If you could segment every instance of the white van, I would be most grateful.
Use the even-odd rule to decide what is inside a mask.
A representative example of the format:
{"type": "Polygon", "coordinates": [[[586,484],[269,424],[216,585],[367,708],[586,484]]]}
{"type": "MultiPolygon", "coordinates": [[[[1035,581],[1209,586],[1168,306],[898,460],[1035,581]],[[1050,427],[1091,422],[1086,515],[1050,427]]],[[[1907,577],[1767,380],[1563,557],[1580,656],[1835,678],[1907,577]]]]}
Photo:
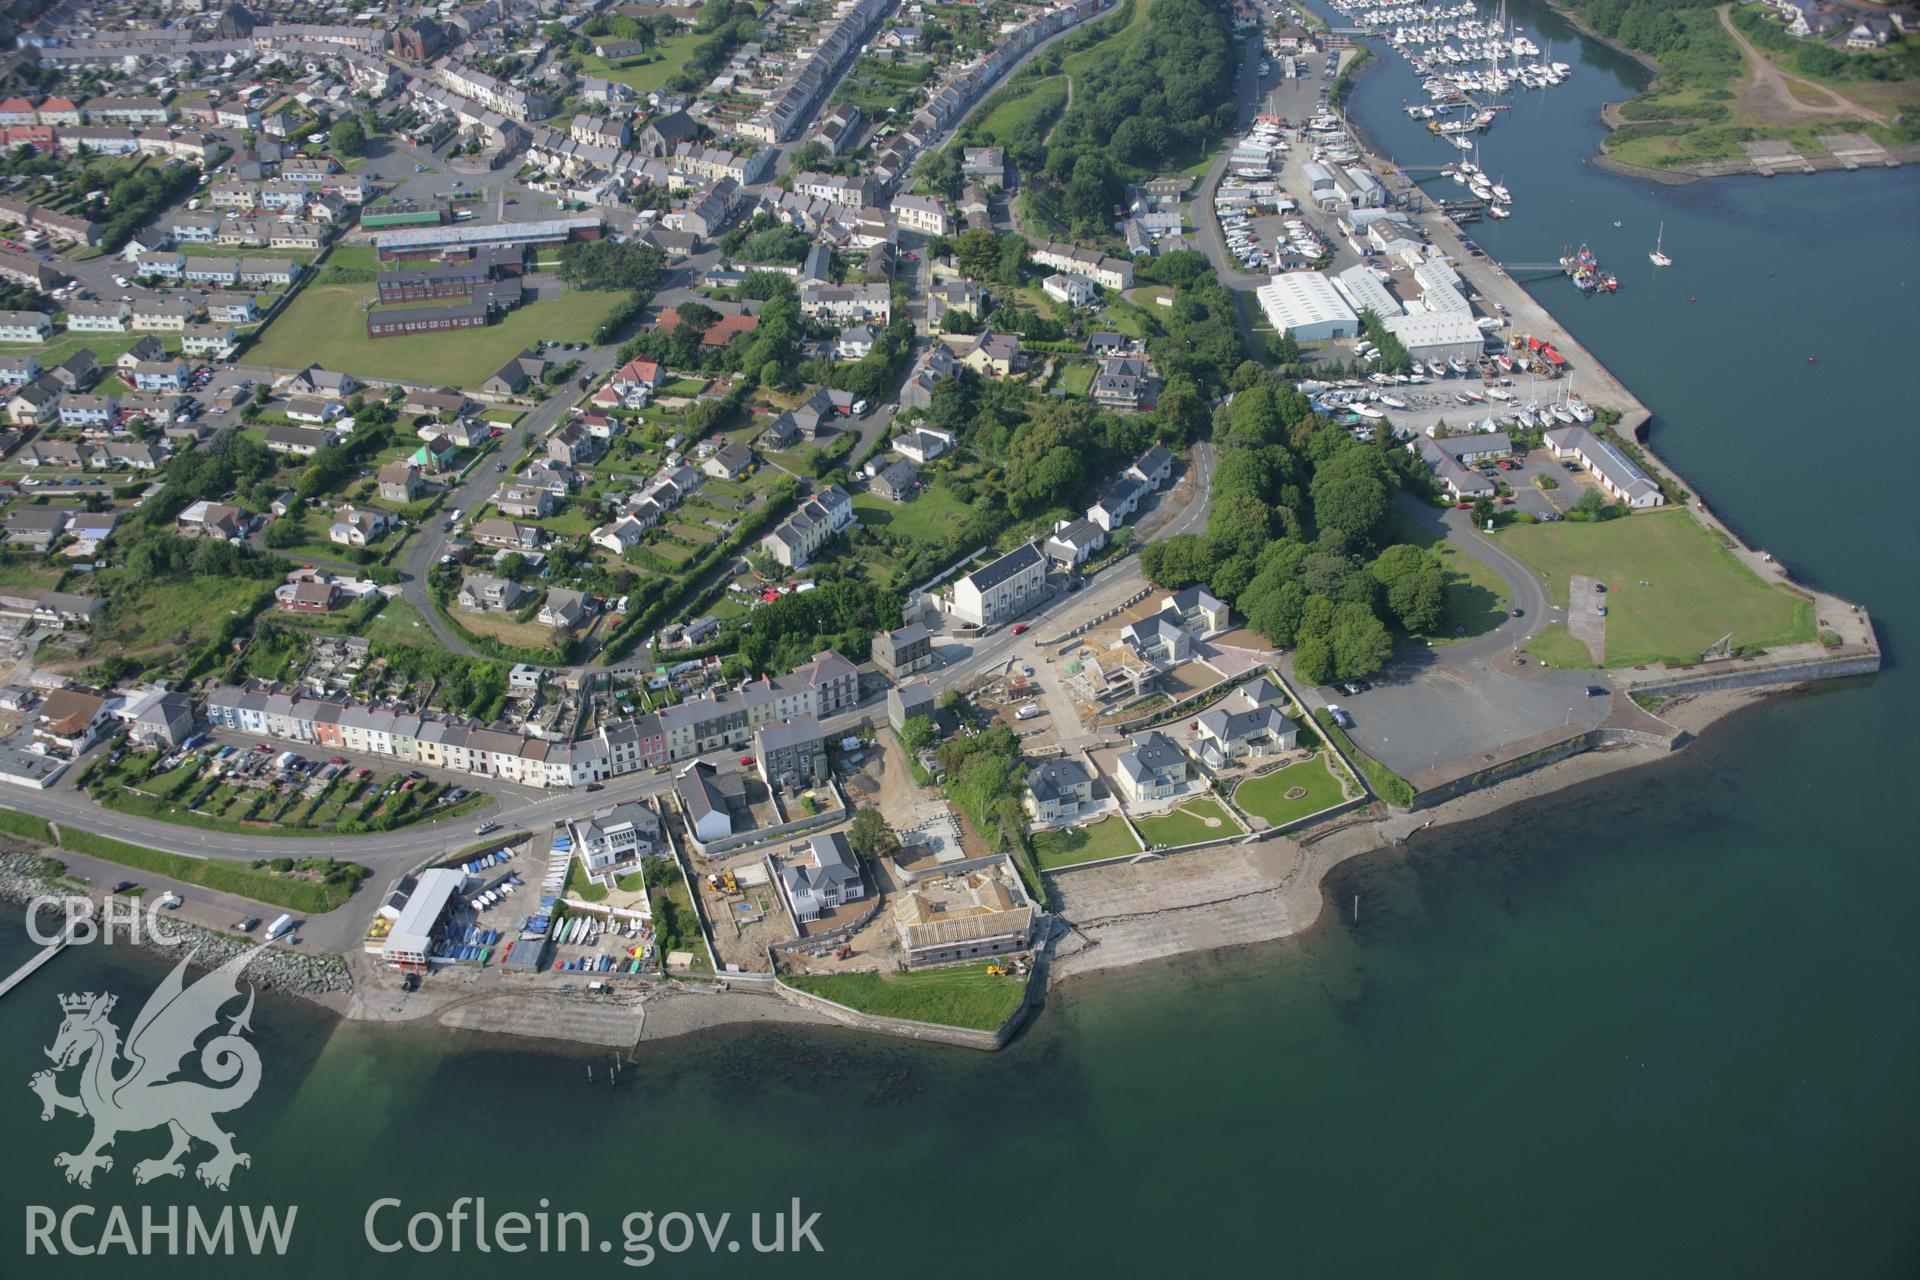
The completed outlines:
{"type": "Polygon", "coordinates": [[[290,914],[283,914],[272,922],[263,936],[265,941],[271,942],[291,932],[295,923],[290,914]]]}

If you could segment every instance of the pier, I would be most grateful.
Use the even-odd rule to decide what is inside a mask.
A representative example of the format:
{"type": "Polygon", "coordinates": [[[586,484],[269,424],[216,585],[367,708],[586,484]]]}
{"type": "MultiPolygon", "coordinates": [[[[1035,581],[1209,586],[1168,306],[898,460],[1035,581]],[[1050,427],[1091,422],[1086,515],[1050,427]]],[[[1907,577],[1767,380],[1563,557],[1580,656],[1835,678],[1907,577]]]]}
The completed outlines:
{"type": "Polygon", "coordinates": [[[70,920],[57,939],[44,947],[20,966],[0,983],[0,997],[3,997],[49,962],[68,945],[72,938],[74,925],[70,920]]]}

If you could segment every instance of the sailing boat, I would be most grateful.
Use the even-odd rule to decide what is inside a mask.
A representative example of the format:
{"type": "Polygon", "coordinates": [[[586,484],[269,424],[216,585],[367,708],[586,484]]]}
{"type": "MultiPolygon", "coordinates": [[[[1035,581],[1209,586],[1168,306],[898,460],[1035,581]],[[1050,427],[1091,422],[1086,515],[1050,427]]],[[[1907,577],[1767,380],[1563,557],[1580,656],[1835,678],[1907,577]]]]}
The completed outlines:
{"type": "Polygon", "coordinates": [[[1667,267],[1672,265],[1673,260],[1663,252],[1662,244],[1664,229],[1664,224],[1662,221],[1656,239],[1656,245],[1649,255],[1651,262],[1658,267],[1667,267]]]}

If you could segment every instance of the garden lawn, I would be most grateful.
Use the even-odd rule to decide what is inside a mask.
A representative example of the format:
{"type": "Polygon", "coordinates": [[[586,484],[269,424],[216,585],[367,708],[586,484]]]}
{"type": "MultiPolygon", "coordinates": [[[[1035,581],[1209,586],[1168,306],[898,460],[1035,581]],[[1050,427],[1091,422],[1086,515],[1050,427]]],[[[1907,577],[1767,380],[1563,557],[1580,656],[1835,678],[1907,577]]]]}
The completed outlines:
{"type": "Polygon", "coordinates": [[[1275,827],[1298,820],[1336,804],[1345,798],[1340,780],[1330,771],[1324,754],[1267,775],[1241,783],[1235,791],[1234,801],[1247,812],[1264,818],[1275,827]],[[1295,799],[1286,799],[1287,792],[1295,788],[1305,789],[1305,796],[1295,799]]]}
{"type": "Polygon", "coordinates": [[[1140,844],[1124,821],[1117,815],[1108,815],[1089,824],[1081,824],[1074,828],[1056,827],[1035,831],[1031,837],[1039,867],[1045,870],[1113,857],[1125,856],[1141,852],[1140,844]]]}
{"type": "Polygon", "coordinates": [[[897,504],[887,502],[869,493],[861,493],[852,500],[856,514],[867,528],[885,529],[898,539],[937,547],[943,545],[948,535],[968,517],[968,509],[948,491],[937,484],[931,484],[909,501],[897,504]]]}
{"type": "Polygon", "coordinates": [[[1244,829],[1216,800],[1202,797],[1187,800],[1164,815],[1135,820],[1143,838],[1151,845],[1174,848],[1244,833],[1244,829]]]}
{"type": "Polygon", "coordinates": [[[429,370],[434,382],[474,389],[511,357],[541,341],[587,341],[601,322],[626,295],[619,291],[569,291],[563,297],[527,303],[486,327],[374,340],[366,336],[362,302],[373,293],[370,285],[311,285],[268,327],[247,358],[253,363],[298,368],[314,363],[366,377],[419,380],[429,370]]]}
{"type": "Polygon", "coordinates": [[[591,53],[578,55],[581,74],[612,80],[629,86],[641,95],[663,88],[668,80],[681,70],[692,51],[706,36],[689,30],[662,41],[644,55],[612,62],[591,53]]]}
{"type": "Polygon", "coordinates": [[[1417,545],[1437,556],[1446,573],[1448,622],[1440,633],[1429,638],[1438,646],[1491,631],[1505,618],[1509,605],[1502,580],[1488,565],[1435,530],[1401,517],[1396,523],[1396,541],[1417,545]]]}
{"type": "Polygon", "coordinates": [[[997,1029],[1018,1006],[1025,988],[1026,977],[988,975],[986,962],[911,972],[787,976],[783,980],[790,986],[872,1015],[984,1030],[997,1029]]]}
{"type": "MultiPolygon", "coordinates": [[[[1730,632],[1737,652],[1815,639],[1812,602],[1779,584],[1767,583],[1740,562],[1685,510],[1672,509],[1600,522],[1565,522],[1511,526],[1497,535],[1503,546],[1541,572],[1556,603],[1568,605],[1569,579],[1574,573],[1589,574],[1607,585],[1606,666],[1627,666],[1665,662],[1684,664],[1697,662],[1702,651],[1730,632]]],[[[1583,599],[1570,607],[1593,607],[1583,599]]]]}

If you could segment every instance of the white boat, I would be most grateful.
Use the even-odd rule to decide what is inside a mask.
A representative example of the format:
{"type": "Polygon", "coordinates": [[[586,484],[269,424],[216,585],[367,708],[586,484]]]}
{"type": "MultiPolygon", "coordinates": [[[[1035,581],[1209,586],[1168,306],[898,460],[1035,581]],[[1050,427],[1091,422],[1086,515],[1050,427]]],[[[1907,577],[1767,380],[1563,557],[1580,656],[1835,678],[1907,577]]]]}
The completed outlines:
{"type": "Polygon", "coordinates": [[[1498,204],[1493,204],[1487,210],[1488,216],[1495,219],[1504,219],[1511,216],[1510,210],[1498,204]]]}
{"type": "Polygon", "coordinates": [[[1461,359],[1457,357],[1453,357],[1448,359],[1447,363],[1452,372],[1459,375],[1466,375],[1469,371],[1469,366],[1461,359]]]}
{"type": "Polygon", "coordinates": [[[1652,263],[1658,267],[1666,267],[1671,266],[1673,261],[1663,250],[1664,223],[1662,221],[1656,239],[1656,244],[1649,256],[1652,263]]]}
{"type": "Polygon", "coordinates": [[[1379,402],[1386,407],[1398,410],[1404,410],[1408,407],[1406,402],[1392,395],[1382,395],[1379,402]]]}
{"type": "Polygon", "coordinates": [[[1351,405],[1352,411],[1362,417],[1375,420],[1383,419],[1385,415],[1383,411],[1368,405],[1360,404],[1351,405]]]}
{"type": "Polygon", "coordinates": [[[1570,396],[1565,404],[1568,410],[1578,422],[1585,424],[1593,422],[1597,416],[1593,410],[1580,399],[1570,396]]]}
{"type": "Polygon", "coordinates": [[[1555,403],[1548,406],[1554,416],[1567,425],[1574,425],[1578,422],[1571,410],[1563,404],[1555,403]]]}
{"type": "Polygon", "coordinates": [[[1504,402],[1510,402],[1513,398],[1511,393],[1502,388],[1496,387],[1488,387],[1486,394],[1493,399],[1504,402]]]}

